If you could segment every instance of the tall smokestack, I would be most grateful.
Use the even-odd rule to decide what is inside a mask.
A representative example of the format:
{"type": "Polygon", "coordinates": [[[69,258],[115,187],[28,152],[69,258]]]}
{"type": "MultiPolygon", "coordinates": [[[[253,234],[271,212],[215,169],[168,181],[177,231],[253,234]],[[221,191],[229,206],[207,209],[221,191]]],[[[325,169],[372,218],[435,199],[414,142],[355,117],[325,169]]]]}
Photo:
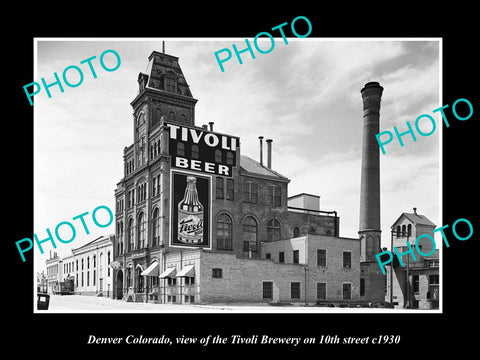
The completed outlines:
{"type": "Polygon", "coordinates": [[[263,136],[259,136],[260,146],[260,164],[263,165],[263,136]]]}
{"type": "Polygon", "coordinates": [[[210,131],[214,132],[213,131],[213,128],[214,122],[209,122],[210,127],[210,131]]]}
{"type": "Polygon", "coordinates": [[[266,140],[267,144],[267,166],[270,170],[271,169],[271,165],[272,151],[272,139],[268,139],[266,140]]]}
{"type": "Polygon", "coordinates": [[[378,82],[368,82],[361,91],[363,102],[363,139],[362,156],[360,210],[359,232],[361,243],[361,261],[376,261],[375,256],[380,250],[381,227],[380,222],[380,168],[379,147],[375,135],[379,133],[380,105],[383,89],[378,82]]]}

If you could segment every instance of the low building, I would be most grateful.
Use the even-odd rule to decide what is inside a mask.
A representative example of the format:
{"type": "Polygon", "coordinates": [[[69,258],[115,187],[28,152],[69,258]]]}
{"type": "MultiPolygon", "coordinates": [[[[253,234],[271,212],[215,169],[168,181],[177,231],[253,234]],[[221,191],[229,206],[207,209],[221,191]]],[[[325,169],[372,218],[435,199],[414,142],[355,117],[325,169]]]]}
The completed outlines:
{"type": "Polygon", "coordinates": [[[250,258],[228,253],[221,253],[202,249],[190,250],[165,254],[163,261],[154,258],[146,270],[139,266],[133,269],[133,263],[127,265],[127,287],[134,285],[131,281],[134,272],[149,279],[142,281],[142,286],[130,292],[127,301],[138,301],[135,297],[135,293],[144,292],[148,301],[159,303],[179,303],[258,302],[289,303],[350,302],[358,303],[361,299],[360,294],[359,257],[360,245],[358,239],[340,238],[318,235],[307,235],[299,238],[262,243],[260,251],[261,258],[250,258]]]}
{"type": "Polygon", "coordinates": [[[74,290],[75,294],[85,295],[110,296],[112,289],[112,269],[110,265],[113,253],[113,235],[109,236],[102,236],[78,248],[72,250],[73,258],[69,257],[65,262],[68,266],[68,276],[74,277],[74,290]]]}
{"type": "Polygon", "coordinates": [[[63,280],[63,275],[62,260],[55,251],[52,256],[52,254],[50,251],[49,257],[46,261],[47,283],[47,292],[52,294],[58,292],[60,284],[63,280]]]}
{"type": "MultiPolygon", "coordinates": [[[[305,266],[307,290],[306,296],[308,302],[337,301],[361,301],[360,290],[360,239],[336,237],[321,235],[308,234],[301,237],[284,240],[263,243],[261,258],[270,259],[279,264],[300,264],[305,266]]],[[[278,268],[282,272],[284,268],[278,268]]]]}

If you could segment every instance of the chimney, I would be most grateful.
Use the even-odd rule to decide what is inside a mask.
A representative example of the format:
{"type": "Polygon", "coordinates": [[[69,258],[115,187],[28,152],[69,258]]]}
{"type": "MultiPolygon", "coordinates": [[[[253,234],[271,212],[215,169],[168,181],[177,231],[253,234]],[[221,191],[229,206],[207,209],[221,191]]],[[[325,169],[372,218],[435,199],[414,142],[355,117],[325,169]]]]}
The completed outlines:
{"type": "Polygon", "coordinates": [[[271,168],[271,161],[272,153],[271,155],[272,149],[272,139],[268,139],[266,140],[267,144],[267,166],[270,170],[271,168]]]}
{"type": "Polygon", "coordinates": [[[416,212],[417,208],[415,207],[413,207],[414,214],[417,215],[417,210],[416,212]]]}
{"type": "Polygon", "coordinates": [[[214,122],[209,122],[210,127],[210,131],[213,131],[213,126],[214,122]]]}
{"type": "Polygon", "coordinates": [[[202,125],[202,129],[208,131],[208,125],[204,124],[202,125]]]}
{"type": "Polygon", "coordinates": [[[260,164],[263,165],[263,136],[259,136],[260,146],[260,164]]]}
{"type": "Polygon", "coordinates": [[[359,232],[361,243],[361,257],[360,261],[376,261],[375,256],[380,250],[381,227],[380,222],[380,168],[379,147],[375,135],[379,133],[380,113],[380,103],[383,89],[378,82],[368,82],[361,91],[363,102],[363,138],[362,155],[361,178],[360,211],[359,232]]]}

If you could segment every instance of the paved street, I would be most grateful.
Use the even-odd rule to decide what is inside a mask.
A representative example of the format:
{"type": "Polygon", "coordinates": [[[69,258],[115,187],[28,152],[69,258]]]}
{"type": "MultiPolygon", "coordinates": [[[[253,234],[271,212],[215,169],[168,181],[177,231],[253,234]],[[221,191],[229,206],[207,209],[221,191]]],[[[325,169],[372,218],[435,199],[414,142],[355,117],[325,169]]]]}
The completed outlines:
{"type": "Polygon", "coordinates": [[[151,312],[160,313],[215,313],[219,312],[234,313],[290,313],[339,312],[343,313],[348,312],[384,312],[393,309],[332,308],[312,306],[306,307],[302,304],[283,306],[274,306],[262,303],[256,304],[245,304],[241,303],[231,304],[208,304],[204,305],[198,304],[191,305],[185,304],[170,304],[136,303],[128,302],[102,297],[75,295],[50,295],[50,302],[48,310],[34,310],[38,313],[88,313],[95,312],[118,313],[151,312]]]}

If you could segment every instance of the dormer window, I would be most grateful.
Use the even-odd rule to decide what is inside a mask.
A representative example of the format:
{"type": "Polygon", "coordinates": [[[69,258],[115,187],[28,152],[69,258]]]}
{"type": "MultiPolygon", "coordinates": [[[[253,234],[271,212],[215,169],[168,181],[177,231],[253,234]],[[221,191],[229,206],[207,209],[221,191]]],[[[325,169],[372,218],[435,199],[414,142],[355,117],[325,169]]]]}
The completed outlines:
{"type": "Polygon", "coordinates": [[[165,79],[165,90],[169,92],[176,93],[176,83],[175,79],[166,77],[168,78],[165,79]]]}

